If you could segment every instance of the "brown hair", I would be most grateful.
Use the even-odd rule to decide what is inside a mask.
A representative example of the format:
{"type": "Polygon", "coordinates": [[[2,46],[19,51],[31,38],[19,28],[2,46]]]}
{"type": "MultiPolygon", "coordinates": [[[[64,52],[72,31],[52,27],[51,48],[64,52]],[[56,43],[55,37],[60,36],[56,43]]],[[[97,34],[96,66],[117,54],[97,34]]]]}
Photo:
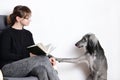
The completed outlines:
{"type": "Polygon", "coordinates": [[[26,6],[19,5],[15,7],[14,8],[14,9],[12,13],[12,14],[9,15],[7,19],[8,24],[11,26],[16,22],[16,18],[17,16],[21,18],[25,18],[30,16],[31,14],[31,10],[26,6]]]}

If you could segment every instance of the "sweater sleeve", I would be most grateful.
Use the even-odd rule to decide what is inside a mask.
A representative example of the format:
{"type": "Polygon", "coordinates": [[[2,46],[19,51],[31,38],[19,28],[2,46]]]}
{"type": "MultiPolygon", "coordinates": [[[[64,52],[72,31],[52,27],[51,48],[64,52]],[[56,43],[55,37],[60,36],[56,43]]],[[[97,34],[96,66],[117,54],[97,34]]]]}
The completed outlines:
{"type": "Polygon", "coordinates": [[[31,36],[30,41],[31,45],[34,45],[35,43],[33,39],[33,36],[31,32],[31,36]]]}
{"type": "Polygon", "coordinates": [[[1,48],[1,52],[0,55],[3,60],[7,61],[9,61],[7,60],[12,61],[20,59],[20,56],[15,54],[16,53],[12,53],[11,50],[11,41],[12,43],[10,35],[7,34],[9,33],[3,33],[1,36],[1,46],[0,44],[1,48]]]}

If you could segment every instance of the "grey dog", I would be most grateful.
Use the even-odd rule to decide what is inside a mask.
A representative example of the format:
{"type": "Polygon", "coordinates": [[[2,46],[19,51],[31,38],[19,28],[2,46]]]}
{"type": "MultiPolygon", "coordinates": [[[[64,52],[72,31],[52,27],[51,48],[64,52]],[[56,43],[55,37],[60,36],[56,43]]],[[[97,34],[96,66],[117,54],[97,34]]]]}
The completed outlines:
{"type": "Polygon", "coordinates": [[[86,62],[90,70],[90,73],[86,80],[107,80],[107,67],[108,69],[107,64],[107,60],[105,56],[104,51],[95,35],[91,33],[87,33],[89,34],[84,35],[82,39],[75,44],[75,46],[79,48],[83,48],[85,52],[82,56],[75,58],[57,58],[55,59],[59,62],[64,62],[75,63],[79,63],[86,62]]]}

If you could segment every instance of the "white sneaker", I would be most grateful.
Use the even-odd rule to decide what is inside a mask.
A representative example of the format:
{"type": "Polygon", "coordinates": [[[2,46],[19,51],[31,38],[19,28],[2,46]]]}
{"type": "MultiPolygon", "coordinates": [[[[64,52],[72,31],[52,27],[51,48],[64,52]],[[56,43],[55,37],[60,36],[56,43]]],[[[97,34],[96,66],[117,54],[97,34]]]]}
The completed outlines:
{"type": "Polygon", "coordinates": [[[3,80],[3,75],[1,69],[0,72],[0,80],[3,80]]]}

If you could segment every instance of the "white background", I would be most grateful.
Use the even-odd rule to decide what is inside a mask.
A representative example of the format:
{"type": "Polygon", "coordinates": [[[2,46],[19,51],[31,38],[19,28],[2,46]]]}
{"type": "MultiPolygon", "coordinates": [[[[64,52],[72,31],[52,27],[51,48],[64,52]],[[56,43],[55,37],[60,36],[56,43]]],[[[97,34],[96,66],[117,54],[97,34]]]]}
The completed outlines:
{"type": "MultiPolygon", "coordinates": [[[[120,73],[120,58],[119,43],[120,45],[119,39],[120,41],[120,30],[119,32],[120,26],[120,0],[1,0],[0,7],[0,14],[2,15],[6,15],[10,14],[13,9],[16,5],[22,4],[28,6],[32,11],[32,20],[30,25],[26,27],[25,28],[29,30],[33,33],[34,39],[36,43],[41,42],[45,44],[52,43],[56,48],[53,52],[52,54],[57,57],[76,57],[80,55],[80,51],[74,45],[77,41],[81,39],[83,35],[90,32],[95,34],[99,40],[105,52],[108,62],[108,80],[120,80],[119,71],[120,73]]],[[[77,65],[79,64],[62,63],[58,63],[57,65],[58,69],[58,73],[61,80],[85,80],[88,70],[85,64],[77,65]]]]}

